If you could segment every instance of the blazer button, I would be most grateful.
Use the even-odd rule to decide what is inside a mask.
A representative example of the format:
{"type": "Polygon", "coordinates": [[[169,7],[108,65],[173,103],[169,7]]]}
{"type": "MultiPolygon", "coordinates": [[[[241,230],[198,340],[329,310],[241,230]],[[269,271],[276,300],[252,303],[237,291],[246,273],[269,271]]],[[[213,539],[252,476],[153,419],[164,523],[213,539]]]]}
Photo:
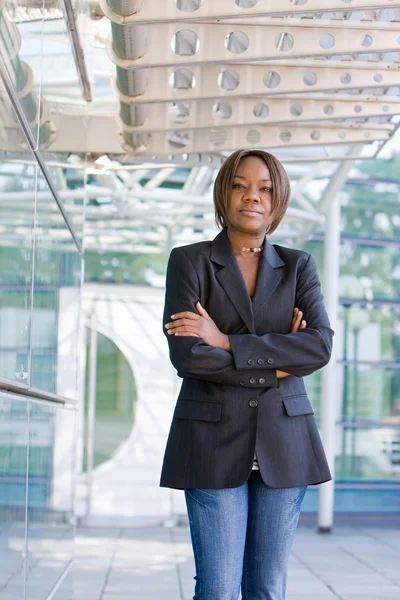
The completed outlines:
{"type": "Polygon", "coordinates": [[[243,386],[244,385],[246,384],[246,380],[242,379],[239,381],[239,384],[243,386]]]}
{"type": "Polygon", "coordinates": [[[263,365],[265,363],[264,359],[260,358],[257,360],[257,362],[259,365],[263,365]]]}
{"type": "Polygon", "coordinates": [[[257,380],[255,379],[257,378],[251,377],[249,380],[249,381],[251,384],[255,384],[257,380]]]}
{"type": "Polygon", "coordinates": [[[256,399],[251,399],[249,402],[249,406],[253,408],[257,407],[258,405],[258,400],[256,399]]]}
{"type": "Polygon", "coordinates": [[[266,380],[264,379],[266,378],[260,377],[262,378],[258,378],[260,379],[258,380],[260,384],[264,384],[266,380]]]}
{"type": "Polygon", "coordinates": [[[250,365],[256,364],[254,363],[256,362],[252,359],[250,359],[246,362],[250,365]]]}
{"type": "Polygon", "coordinates": [[[267,362],[269,363],[267,364],[274,364],[274,359],[272,358],[268,358],[267,362]]]}

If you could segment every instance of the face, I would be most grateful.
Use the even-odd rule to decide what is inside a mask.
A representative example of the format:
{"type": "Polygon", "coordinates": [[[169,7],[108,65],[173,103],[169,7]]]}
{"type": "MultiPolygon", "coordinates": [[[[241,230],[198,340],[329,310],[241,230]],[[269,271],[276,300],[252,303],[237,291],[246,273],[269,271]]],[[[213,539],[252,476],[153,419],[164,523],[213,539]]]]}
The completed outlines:
{"type": "Polygon", "coordinates": [[[239,164],[234,177],[229,199],[227,215],[229,228],[245,233],[256,235],[265,234],[266,230],[273,219],[272,210],[272,183],[269,171],[264,161],[258,157],[250,156],[242,159],[239,164]]]}

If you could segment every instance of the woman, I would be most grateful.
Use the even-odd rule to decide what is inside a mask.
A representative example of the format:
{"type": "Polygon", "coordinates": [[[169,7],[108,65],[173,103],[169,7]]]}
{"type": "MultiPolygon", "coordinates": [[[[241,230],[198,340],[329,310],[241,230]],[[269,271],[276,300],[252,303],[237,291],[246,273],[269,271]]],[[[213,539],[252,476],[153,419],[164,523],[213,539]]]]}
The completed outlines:
{"type": "Polygon", "coordinates": [[[306,486],[330,480],[330,474],[302,377],[322,367],[329,361],[333,335],[323,303],[314,258],[305,252],[270,244],[265,237],[276,229],[286,212],[290,195],[289,179],[281,163],[268,152],[240,150],[228,157],[220,169],[213,189],[217,224],[224,228],[214,240],[172,250],[168,266],[164,322],[169,344],[171,360],[183,382],[175,409],[163,464],[161,486],[185,490],[196,569],[195,600],[237,600],[241,589],[243,600],[284,600],[288,559],[306,486]]]}

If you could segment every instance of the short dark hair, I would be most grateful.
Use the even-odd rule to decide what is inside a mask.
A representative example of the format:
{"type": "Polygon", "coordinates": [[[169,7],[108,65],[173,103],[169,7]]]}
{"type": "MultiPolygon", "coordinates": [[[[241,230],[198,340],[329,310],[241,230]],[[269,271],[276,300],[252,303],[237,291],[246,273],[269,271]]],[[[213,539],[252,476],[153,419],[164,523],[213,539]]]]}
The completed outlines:
{"type": "Polygon", "coordinates": [[[214,195],[215,217],[217,225],[221,228],[227,227],[228,223],[227,215],[230,191],[231,191],[235,174],[241,160],[250,156],[257,157],[264,161],[269,171],[273,185],[272,198],[272,208],[273,220],[267,233],[272,233],[277,228],[283,217],[287,209],[290,198],[290,180],[283,166],[279,160],[270,153],[260,150],[238,150],[233,153],[225,160],[220,169],[214,184],[214,195]]]}

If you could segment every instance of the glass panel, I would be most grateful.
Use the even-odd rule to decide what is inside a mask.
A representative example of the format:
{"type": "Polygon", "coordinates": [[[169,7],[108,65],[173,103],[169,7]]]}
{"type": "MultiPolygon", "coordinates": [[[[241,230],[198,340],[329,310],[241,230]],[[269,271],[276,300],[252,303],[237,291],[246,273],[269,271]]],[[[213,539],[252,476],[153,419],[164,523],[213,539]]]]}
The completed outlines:
{"type": "Polygon", "coordinates": [[[367,420],[391,422],[400,424],[400,369],[383,369],[373,365],[341,365],[338,384],[342,392],[341,413],[339,418],[343,421],[356,420],[367,420]]]}
{"type": "Polygon", "coordinates": [[[380,428],[373,428],[337,427],[336,476],[338,480],[352,481],[367,480],[373,481],[380,480],[391,481],[400,479],[400,427],[391,427],[382,425],[380,428]]]}
{"type": "Polygon", "coordinates": [[[33,302],[32,329],[32,386],[71,398],[77,398],[78,340],[79,308],[82,260],[74,242],[41,173],[38,180],[37,231],[35,253],[34,293],[33,302]]]}
{"type": "Polygon", "coordinates": [[[72,558],[74,537],[73,498],[76,433],[76,412],[67,408],[32,401],[31,408],[29,445],[28,508],[28,562],[26,586],[26,597],[30,600],[43,600],[55,584],[72,558]]]}
{"type": "Polygon", "coordinates": [[[32,154],[25,150],[26,145],[5,91],[0,85],[0,269],[0,376],[26,384],[30,383],[30,338],[31,316],[31,296],[33,261],[33,232],[37,168],[32,154]]]}
{"type": "Polygon", "coordinates": [[[27,459],[28,431],[28,404],[23,400],[0,392],[0,524],[1,537],[0,556],[0,595],[3,600],[11,600],[24,597],[25,518],[27,459]]]}
{"type": "MultiPolygon", "coordinates": [[[[87,116],[87,105],[83,98],[66,23],[63,18],[46,18],[44,22],[42,72],[42,103],[44,107],[51,106],[51,113],[47,121],[40,130],[40,147],[51,149],[51,143],[55,140],[63,147],[70,148],[73,139],[73,146],[79,153],[84,153],[86,146],[87,116]]],[[[75,155],[68,160],[69,151],[57,157],[57,164],[66,166],[55,166],[49,163],[47,165],[53,184],[66,211],[73,231],[81,242],[83,237],[84,201],[84,192],[86,175],[85,162],[75,155]]],[[[89,10],[87,3],[74,2],[74,11],[77,21],[81,17],[83,10],[89,10]]],[[[58,12],[62,17],[62,12],[58,8],[51,11],[58,12]]],[[[81,40],[85,39],[81,33],[81,40]]]]}
{"type": "MultiPolygon", "coordinates": [[[[396,245],[379,246],[371,244],[357,244],[342,238],[340,253],[340,277],[339,290],[341,298],[362,299],[367,301],[400,300],[400,254],[396,245]]],[[[303,248],[314,256],[317,262],[319,275],[324,289],[324,245],[323,240],[314,240],[308,242],[303,248]]]]}
{"type": "Polygon", "coordinates": [[[36,3],[37,8],[24,8],[20,3],[13,0],[6,0],[4,9],[0,11],[0,34],[2,53],[5,58],[7,69],[11,78],[25,116],[29,124],[33,137],[37,144],[40,128],[46,127],[46,117],[43,106],[40,101],[41,65],[42,57],[42,40],[41,35],[43,27],[43,13],[41,1],[36,3]]]}

